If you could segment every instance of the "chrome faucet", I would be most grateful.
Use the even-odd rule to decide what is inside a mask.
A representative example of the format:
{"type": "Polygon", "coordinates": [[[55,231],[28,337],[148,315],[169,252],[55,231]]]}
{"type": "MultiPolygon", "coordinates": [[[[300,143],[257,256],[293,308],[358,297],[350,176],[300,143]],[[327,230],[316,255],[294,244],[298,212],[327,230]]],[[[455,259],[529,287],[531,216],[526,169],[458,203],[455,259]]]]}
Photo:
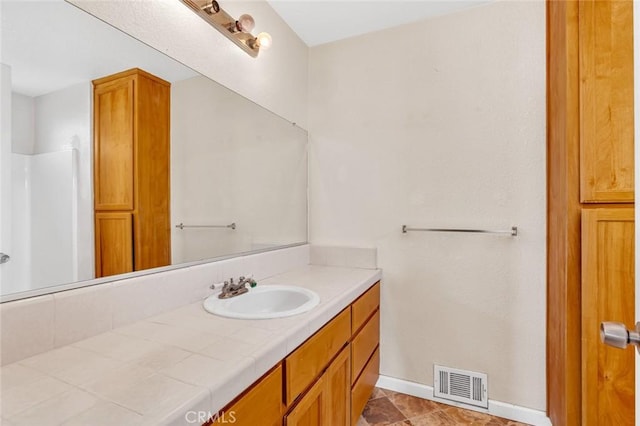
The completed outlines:
{"type": "Polygon", "coordinates": [[[231,278],[227,281],[225,281],[221,292],[218,296],[218,298],[223,299],[230,298],[248,292],[248,288],[246,286],[248,283],[252,288],[257,285],[256,281],[252,277],[248,277],[240,276],[237,283],[235,283],[233,278],[231,278]]]}

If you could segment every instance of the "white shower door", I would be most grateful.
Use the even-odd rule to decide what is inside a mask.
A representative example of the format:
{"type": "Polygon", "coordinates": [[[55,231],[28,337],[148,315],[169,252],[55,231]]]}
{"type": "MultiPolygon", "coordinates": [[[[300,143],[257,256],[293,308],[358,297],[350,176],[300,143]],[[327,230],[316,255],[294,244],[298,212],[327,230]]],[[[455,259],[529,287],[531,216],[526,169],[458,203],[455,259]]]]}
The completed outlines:
{"type": "Polygon", "coordinates": [[[11,250],[11,175],[12,171],[11,166],[11,69],[6,65],[0,63],[0,294],[4,285],[5,287],[9,280],[10,268],[8,263],[11,250]]]}

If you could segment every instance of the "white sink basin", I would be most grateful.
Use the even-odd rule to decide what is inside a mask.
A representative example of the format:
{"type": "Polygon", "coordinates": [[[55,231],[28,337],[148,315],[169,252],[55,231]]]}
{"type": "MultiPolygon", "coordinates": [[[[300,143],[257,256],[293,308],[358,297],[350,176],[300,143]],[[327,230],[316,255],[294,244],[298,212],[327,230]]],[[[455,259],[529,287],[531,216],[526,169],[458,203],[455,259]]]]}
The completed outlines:
{"type": "Polygon", "coordinates": [[[213,314],[226,317],[242,319],[264,319],[285,317],[307,312],[319,304],[320,298],[315,292],[301,287],[281,285],[269,285],[252,288],[246,293],[227,299],[219,299],[217,293],[204,300],[204,309],[213,314]]]}

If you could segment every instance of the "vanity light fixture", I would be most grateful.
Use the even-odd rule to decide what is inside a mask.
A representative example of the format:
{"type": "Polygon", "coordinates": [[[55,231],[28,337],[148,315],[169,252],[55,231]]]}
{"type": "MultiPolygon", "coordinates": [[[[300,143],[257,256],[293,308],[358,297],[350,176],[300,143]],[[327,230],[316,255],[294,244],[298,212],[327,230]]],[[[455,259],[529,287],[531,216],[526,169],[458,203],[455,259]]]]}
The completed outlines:
{"type": "Polygon", "coordinates": [[[180,0],[190,8],[198,15],[241,48],[251,56],[256,57],[261,49],[266,50],[272,45],[272,37],[267,32],[262,32],[254,37],[251,33],[255,26],[255,21],[251,15],[243,14],[237,19],[232,18],[227,12],[222,9],[216,0],[180,0]]]}

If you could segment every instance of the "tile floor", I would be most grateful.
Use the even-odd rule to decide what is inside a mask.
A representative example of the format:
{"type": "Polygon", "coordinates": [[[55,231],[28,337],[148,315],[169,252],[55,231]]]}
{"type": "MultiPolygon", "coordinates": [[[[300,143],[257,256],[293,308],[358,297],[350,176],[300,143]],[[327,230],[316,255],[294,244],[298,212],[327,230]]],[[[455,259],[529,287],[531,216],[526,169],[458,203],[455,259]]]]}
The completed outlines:
{"type": "Polygon", "coordinates": [[[403,426],[407,425],[418,426],[457,426],[461,425],[486,426],[526,426],[525,424],[469,410],[459,408],[387,390],[376,388],[366,406],[356,426],[403,426]]]}

